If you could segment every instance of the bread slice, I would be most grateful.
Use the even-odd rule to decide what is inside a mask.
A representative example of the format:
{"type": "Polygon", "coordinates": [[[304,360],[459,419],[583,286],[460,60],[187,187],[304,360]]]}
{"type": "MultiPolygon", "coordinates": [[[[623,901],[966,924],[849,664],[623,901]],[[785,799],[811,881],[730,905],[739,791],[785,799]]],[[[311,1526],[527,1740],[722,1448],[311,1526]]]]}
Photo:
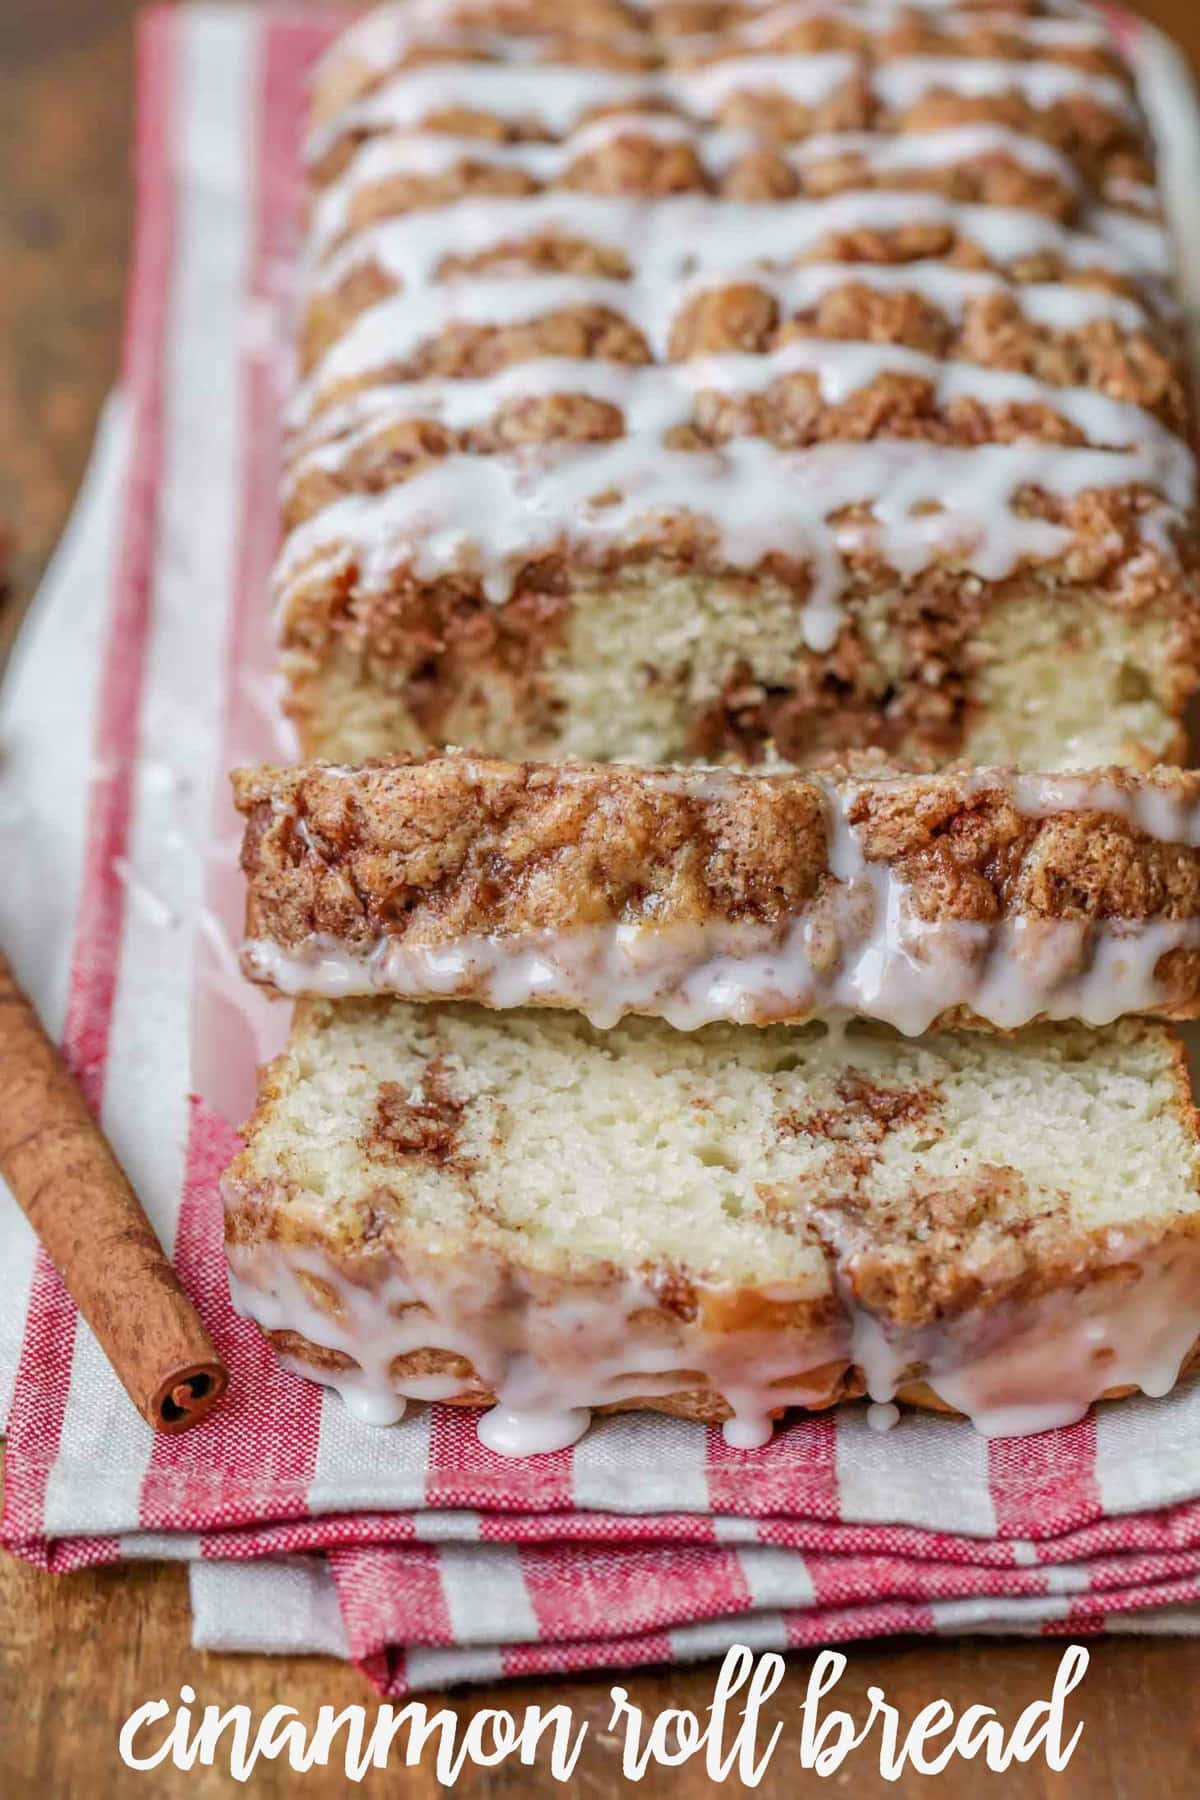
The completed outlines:
{"type": "Polygon", "coordinates": [[[1151,145],[1118,40],[1100,15],[1064,21],[1048,3],[1000,11],[562,5],[559,0],[448,0],[433,10],[390,9],[353,28],[315,89],[311,226],[277,584],[281,651],[291,710],[308,753],[347,759],[454,744],[532,757],[761,759],[771,744],[795,764],[874,744],[903,758],[1075,766],[1168,759],[1182,752],[1181,713],[1200,666],[1190,384],[1151,145]]]}
{"type": "Polygon", "coordinates": [[[467,998],[501,1008],[529,1004],[578,1008],[599,1024],[636,1012],[691,1028],[721,1019],[756,1025],[847,1011],[918,1033],[937,1022],[1015,1028],[1047,1015],[1104,1023],[1131,1011],[1191,1017],[1200,1009],[1200,774],[1164,770],[1142,778],[1119,769],[1059,778],[986,770],[933,775],[655,770],[615,765],[521,764],[461,755],[416,762],[397,760],[357,770],[323,766],[245,771],[235,777],[236,800],[247,820],[243,857],[249,888],[244,967],[253,978],[293,995],[394,993],[412,999],[467,998]]]}
{"type": "Polygon", "coordinates": [[[577,1437],[592,1408],[651,1407],[725,1424],[732,1443],[760,1443],[786,1407],[819,1408],[866,1393],[966,1412],[985,1432],[1014,1434],[1076,1419],[1096,1397],[1136,1387],[1160,1395],[1173,1384],[1200,1330],[1200,1147],[1181,1048],[1166,1026],[1128,1020],[1100,1034],[1075,1026],[1038,1027],[1011,1039],[947,1033],[914,1044],[878,1027],[748,1030],[720,1024],[691,1035],[639,1018],[602,1034],[575,1015],[357,1001],[302,1003],[289,1049],[264,1073],[259,1107],[225,1182],[228,1254],[237,1306],[262,1326],[290,1366],[339,1388],[364,1417],[394,1419],[410,1397],[491,1406],[484,1438],[498,1449],[548,1449],[577,1437]]]}

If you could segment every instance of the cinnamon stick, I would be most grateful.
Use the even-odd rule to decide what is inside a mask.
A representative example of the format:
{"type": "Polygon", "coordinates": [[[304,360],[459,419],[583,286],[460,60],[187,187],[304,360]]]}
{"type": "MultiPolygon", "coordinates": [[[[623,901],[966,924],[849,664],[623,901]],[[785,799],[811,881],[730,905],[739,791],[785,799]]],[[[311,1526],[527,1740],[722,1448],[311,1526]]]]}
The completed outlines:
{"type": "Polygon", "coordinates": [[[0,952],[0,1170],[138,1410],[156,1431],[176,1433],[200,1422],[219,1400],[227,1385],[227,1372],[166,1256],[128,1180],[59,1053],[42,1028],[32,1006],[0,952]]]}

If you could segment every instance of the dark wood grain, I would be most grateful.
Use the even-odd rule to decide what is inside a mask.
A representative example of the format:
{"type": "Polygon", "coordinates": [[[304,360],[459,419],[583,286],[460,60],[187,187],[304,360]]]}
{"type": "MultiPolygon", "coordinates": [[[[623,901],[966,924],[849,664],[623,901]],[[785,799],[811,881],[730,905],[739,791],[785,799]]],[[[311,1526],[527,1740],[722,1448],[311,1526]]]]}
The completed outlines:
{"type": "MultiPolygon", "coordinates": [[[[0,515],[16,532],[15,584],[2,629],[7,636],[44,567],[76,493],[98,411],[116,371],[131,213],[128,175],[133,0],[0,0],[0,476],[0,515]]],[[[74,1796],[185,1795],[195,1800],[247,1791],[212,1769],[138,1777],[121,1769],[116,1748],[118,1726],[137,1705],[191,1684],[202,1702],[247,1703],[257,1714],[284,1700],[311,1721],[318,1707],[372,1700],[356,1672],[324,1660],[204,1656],[191,1650],[185,1572],[169,1566],[123,1568],[54,1579],[0,1558],[0,1792],[6,1800],[74,1800],[74,1796]]],[[[1069,1771],[1056,1777],[1039,1763],[1000,1778],[1004,1794],[1065,1800],[1174,1800],[1200,1789],[1200,1644],[1130,1638],[1098,1641],[1075,1714],[1086,1728],[1069,1771]]],[[[880,1684],[905,1718],[943,1694],[958,1707],[987,1700],[1006,1720],[1049,1692],[1061,1643],[974,1640],[872,1644],[852,1649],[838,1702],[864,1720],[869,1685],[880,1684]]],[[[627,1788],[620,1775],[618,1745],[606,1735],[609,1677],[471,1691],[449,1701],[463,1717],[479,1706],[569,1702],[593,1728],[571,1792],[587,1796],[671,1794],[681,1800],[713,1790],[695,1765],[627,1788]]],[[[811,1659],[797,1656],[769,1711],[786,1729],[760,1793],[769,1798],[829,1788],[859,1796],[927,1793],[930,1780],[914,1777],[887,1788],[864,1751],[824,1784],[800,1770],[798,1717],[811,1659]]],[[[650,1714],[670,1704],[703,1708],[711,1697],[713,1668],[624,1677],[633,1700],[650,1714]]],[[[545,1772],[505,1767],[465,1777],[458,1792],[534,1800],[560,1792],[545,1772]]],[[[335,1772],[299,1776],[270,1764],[249,1785],[254,1794],[344,1795],[346,1780],[335,1772]]],[[[1200,55],[1200,7],[1195,0],[1148,0],[1143,9],[1200,55]]],[[[941,1800],[963,1800],[999,1786],[973,1765],[957,1764],[933,1784],[941,1800]]],[[[400,1791],[417,1800],[438,1790],[432,1773],[424,1771],[369,1778],[362,1792],[400,1791]]]]}

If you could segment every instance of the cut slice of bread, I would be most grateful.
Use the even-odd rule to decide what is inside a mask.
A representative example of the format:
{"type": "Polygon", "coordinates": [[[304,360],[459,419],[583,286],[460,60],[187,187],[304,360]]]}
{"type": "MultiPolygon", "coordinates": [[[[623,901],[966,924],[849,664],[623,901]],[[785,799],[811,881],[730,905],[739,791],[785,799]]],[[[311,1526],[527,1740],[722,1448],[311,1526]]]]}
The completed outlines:
{"type": "Polygon", "coordinates": [[[1076,1419],[1099,1396],[1138,1387],[1158,1395],[1174,1384],[1200,1330],[1200,1148],[1181,1047],[1167,1027],[1128,1020],[1100,1034],[1075,1026],[1038,1027],[1010,1039],[960,1032],[911,1043],[878,1026],[749,1030],[721,1024],[691,1035],[639,1018],[602,1034],[575,1015],[355,1000],[301,1003],[289,1049],[264,1075],[259,1107],[225,1183],[228,1252],[236,1301],[296,1368],[338,1387],[365,1417],[396,1418],[407,1396],[495,1406],[484,1434],[499,1449],[547,1449],[578,1436],[592,1408],[649,1406],[726,1424],[732,1442],[759,1443],[786,1407],[823,1407],[866,1393],[966,1412],[988,1433],[1018,1433],[1076,1419]]]}
{"type": "Polygon", "coordinates": [[[1040,1018],[1077,1018],[1096,1025],[1139,1011],[1185,1018],[1200,1010],[1200,773],[1104,771],[1076,776],[1026,776],[999,769],[929,775],[861,773],[751,775],[729,770],[657,770],[617,765],[521,764],[462,755],[368,766],[253,770],[235,776],[236,801],[247,819],[243,861],[249,884],[245,966],[250,976],[289,994],[466,998],[494,1006],[569,1006],[606,1025],[632,1012],[691,1029],[719,1019],[759,1025],[850,1012],[918,1033],[937,1023],[1014,1029],[1040,1018]]]}

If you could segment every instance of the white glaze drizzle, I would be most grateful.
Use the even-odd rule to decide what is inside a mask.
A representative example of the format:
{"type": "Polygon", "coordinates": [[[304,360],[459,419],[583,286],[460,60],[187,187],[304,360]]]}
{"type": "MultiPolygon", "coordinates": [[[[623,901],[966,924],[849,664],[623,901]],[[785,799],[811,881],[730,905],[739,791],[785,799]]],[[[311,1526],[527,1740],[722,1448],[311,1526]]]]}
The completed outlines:
{"type": "Polygon", "coordinates": [[[760,394],[787,375],[802,372],[816,377],[822,402],[839,406],[886,374],[910,375],[929,383],[939,408],[965,398],[996,409],[1012,405],[1043,407],[1078,429],[1093,448],[1141,449],[1159,464],[1161,489],[1181,510],[1191,502],[1195,468],[1189,447],[1141,408],[1087,388],[1059,387],[1022,374],[940,359],[901,346],[820,339],[795,339],[763,354],[729,352],[672,363],[629,365],[593,359],[546,358],[510,366],[487,378],[416,382],[362,390],[343,405],[316,414],[310,443],[301,438],[292,448],[295,474],[314,467],[334,469],[384,427],[415,419],[432,419],[455,431],[486,425],[507,403],[561,394],[582,395],[620,408],[625,436],[659,437],[692,419],[698,395],[709,392],[737,395],[760,394]]]}
{"type": "Polygon", "coordinates": [[[544,232],[584,238],[596,244],[637,255],[637,279],[646,285],[761,266],[782,268],[806,256],[828,235],[862,231],[898,232],[916,223],[947,227],[976,243],[1001,269],[1039,251],[1054,254],[1075,270],[1101,271],[1143,280],[1152,297],[1170,264],[1166,236],[1161,225],[1109,207],[1087,208],[1083,218],[1094,230],[1075,230],[1028,209],[952,201],[940,194],[886,189],[847,190],[820,198],[741,202],[693,192],[656,198],[611,196],[552,189],[528,195],[461,198],[437,209],[402,214],[366,228],[327,264],[324,279],[332,286],[359,264],[375,263],[404,282],[407,296],[429,287],[447,256],[476,254],[544,232]]]}
{"type": "MultiPolygon", "coordinates": [[[[381,494],[341,496],[290,534],[280,560],[276,592],[285,618],[298,581],[353,565],[362,591],[380,591],[406,565],[422,580],[476,569],[488,599],[502,605],[524,560],[568,540],[600,555],[638,543],[653,521],[691,515],[715,534],[724,564],[750,570],[774,552],[808,565],[811,585],[804,611],[804,640],[817,652],[831,649],[841,627],[842,549],[874,548],[901,574],[917,573],[939,554],[953,555],[971,572],[992,582],[1062,554],[1073,540],[1069,528],[1013,512],[1013,499],[1030,485],[1066,500],[1090,490],[1161,485],[1157,456],[1146,450],[1114,452],[1037,443],[991,444],[965,449],[891,441],[822,443],[801,451],[780,451],[760,440],[739,440],[706,452],[673,451],[631,437],[609,443],[495,456],[451,455],[381,494]],[[831,525],[832,515],[853,505],[872,509],[869,524],[831,525]]],[[[1142,531],[1156,526],[1162,554],[1169,554],[1169,514],[1159,505],[1142,517],[1142,531]]]]}
{"type": "Polygon", "coordinates": [[[563,138],[591,112],[604,108],[669,104],[704,117],[706,106],[710,115],[735,88],[735,79],[740,69],[743,85],[762,85],[767,72],[776,72],[792,98],[818,106],[848,80],[861,65],[851,53],[829,52],[816,55],[776,59],[738,58],[692,70],[621,72],[584,65],[515,62],[441,61],[399,71],[362,99],[354,102],[314,135],[307,149],[311,160],[318,160],[348,132],[372,132],[416,127],[429,115],[451,108],[481,111],[509,123],[537,119],[555,138],[563,138]]]}
{"type": "Polygon", "coordinates": [[[579,1010],[598,1028],[609,1028],[629,1012],[661,1017],[678,1030],[692,1031],[719,1020],[756,1026],[842,1014],[881,1020],[909,1036],[921,1036],[941,1015],[961,1006],[1000,1030],[1018,1029],[1039,1018],[1079,1020],[1097,1028],[1129,1014],[1151,1012],[1163,1005],[1169,992],[1155,971],[1169,951],[1200,947],[1200,919],[1086,922],[1019,917],[994,924],[960,921],[923,922],[903,909],[901,883],[880,880],[881,897],[864,903],[862,887],[851,887],[838,907],[840,930],[823,911],[804,915],[779,929],[677,929],[640,924],[583,927],[508,936],[466,936],[449,943],[424,944],[380,937],[360,952],[321,935],[290,951],[266,939],[247,942],[243,962],[248,974],[289,996],[341,997],[385,993],[413,1000],[468,998],[501,1009],[550,1004],[579,1010]],[[832,971],[821,967],[821,952],[832,929],[843,953],[832,971]]]}
{"type": "Polygon", "coordinates": [[[869,79],[886,106],[900,112],[911,108],[930,92],[942,90],[979,99],[1017,92],[1035,108],[1046,109],[1060,101],[1078,96],[1088,98],[1116,116],[1137,122],[1139,114],[1129,90],[1118,80],[1050,61],[1009,61],[987,57],[914,56],[890,58],[872,68],[869,79]]]}
{"type": "Polygon", "coordinates": [[[480,1440],[488,1448],[501,1455],[516,1456],[550,1453],[566,1448],[583,1436],[591,1422],[590,1410],[582,1407],[547,1410],[532,1414],[497,1405],[480,1418],[477,1429],[480,1440]]]}
{"type": "Polygon", "coordinates": [[[616,107],[667,105],[695,118],[714,118],[735,94],[777,94],[805,107],[819,107],[856,76],[866,81],[890,110],[907,112],[929,93],[947,90],[980,98],[1016,93],[1040,110],[1076,96],[1088,98],[1117,117],[1137,121],[1137,108],[1127,88],[1117,80],[1063,63],[933,55],[894,57],[873,65],[853,51],[827,51],[804,54],[773,53],[733,56],[700,65],[631,73],[552,62],[444,60],[398,71],[364,97],[346,107],[311,138],[307,154],[317,162],[346,134],[412,128],[431,115],[453,107],[483,112],[512,125],[532,118],[556,138],[563,138],[591,112],[616,107]]]}
{"type": "MultiPolygon", "coordinates": [[[[670,43],[689,49],[706,43],[719,47],[727,41],[767,42],[783,27],[809,20],[826,18],[852,24],[869,31],[890,28],[909,12],[937,13],[936,29],[944,37],[966,36],[981,23],[1002,27],[1009,35],[1029,43],[1065,47],[1111,47],[1112,33],[1101,19],[1093,17],[1030,18],[1007,9],[1002,3],[962,16],[952,10],[957,0],[885,0],[862,0],[857,4],[840,4],[832,0],[757,0],[746,6],[743,0],[744,16],[720,33],[696,33],[673,38],[670,43]]],[[[661,0],[651,0],[647,7],[642,0],[634,0],[634,6],[653,14],[661,0]]]]}
{"type": "MultiPolygon", "coordinates": [[[[693,146],[709,175],[721,175],[762,143],[747,131],[703,127],[669,114],[621,112],[589,122],[560,142],[497,142],[445,133],[403,133],[366,140],[342,174],[317,197],[309,249],[320,255],[346,231],[355,199],[364,191],[399,175],[441,175],[465,163],[518,171],[546,184],[556,182],[579,160],[614,142],[634,140],[693,146]]],[[[884,175],[922,171],[1000,156],[1034,173],[1049,175],[1077,193],[1082,189],[1081,176],[1070,159],[1043,140],[1002,125],[981,123],[900,134],[858,131],[816,134],[800,142],[771,145],[772,152],[797,172],[837,159],[854,158],[868,173],[884,175]]],[[[1154,189],[1128,182],[1131,197],[1141,208],[1154,199],[1154,189]]],[[[1110,182],[1107,197],[1118,200],[1123,189],[1110,182]]]]}
{"type": "MultiPolygon", "coordinates": [[[[1184,1362],[1196,1342],[1200,1320],[1200,1272],[1190,1246],[1182,1246],[1154,1277],[1112,1282],[1117,1292],[1109,1304],[1095,1300],[1073,1319],[1070,1296],[1053,1295],[1040,1342],[992,1346],[957,1368],[934,1366],[929,1383],[941,1399],[957,1411],[965,1411],[988,1437],[1014,1437],[1069,1425],[1081,1417],[1088,1376],[1106,1389],[1130,1387],[1160,1399],[1174,1388],[1184,1362]],[[1059,1382],[1044,1382],[1044,1363],[1058,1365],[1059,1382]]],[[[1137,1260],[1137,1244],[1112,1232],[1118,1253],[1113,1262],[1137,1260]]]]}
{"type": "MultiPolygon", "coordinates": [[[[1029,818],[1044,818],[1060,812],[1094,811],[1118,816],[1143,834],[1163,842],[1194,848],[1200,847],[1200,808],[1190,796],[1151,782],[1122,783],[1099,774],[1065,773],[1050,775],[1017,775],[1014,779],[1014,798],[1019,811],[1029,818]]],[[[969,778],[980,786],[986,785],[986,776],[969,778]]]]}
{"type": "MultiPolygon", "coordinates": [[[[709,1328],[702,1305],[694,1319],[665,1321],[650,1279],[634,1272],[596,1284],[563,1276],[546,1292],[516,1269],[505,1279],[481,1258],[408,1259],[408,1274],[391,1263],[353,1280],[318,1247],[273,1242],[227,1245],[233,1304],[267,1331],[289,1330],[353,1360],[350,1369],[324,1369],[284,1355],[290,1367],[339,1390],[358,1418],[383,1423],[399,1415],[405,1399],[493,1393],[497,1408],[480,1423],[485,1444],[505,1455],[534,1454],[575,1442],[594,1406],[710,1388],[733,1409],[724,1435],[735,1448],[754,1448],[766,1441],[779,1410],[827,1400],[838,1365],[862,1367],[870,1399],[886,1407],[907,1384],[921,1380],[988,1436],[1017,1435],[1075,1421],[1102,1392],[1127,1384],[1157,1396],[1168,1392],[1200,1331],[1200,1252],[1188,1241],[1149,1247],[1132,1231],[1111,1231],[1100,1271],[1111,1277],[1058,1289],[1030,1302],[1007,1301],[912,1330],[887,1327],[848,1298],[849,1282],[838,1272],[841,1314],[820,1327],[709,1328]],[[393,1362],[423,1349],[463,1356],[476,1372],[477,1384],[396,1373],[393,1362]]],[[[814,1292],[777,1285],[761,1292],[765,1301],[803,1304],[814,1292]]],[[[236,1212],[241,1202],[237,1186],[226,1183],[226,1203],[236,1212]]]]}
{"type": "Polygon", "coordinates": [[[1157,188],[1152,184],[1114,175],[1107,177],[1104,183],[1104,193],[1106,200],[1142,213],[1151,213],[1161,219],[1163,212],[1162,198],[1157,188]]]}
{"type": "MultiPolygon", "coordinates": [[[[666,40],[664,46],[674,53],[710,44],[720,47],[732,42],[762,43],[789,25],[811,19],[842,20],[866,29],[890,27],[906,12],[938,13],[937,28],[945,36],[964,35],[980,25],[1000,25],[1015,38],[1049,47],[1104,47],[1112,43],[1112,34],[1100,18],[1081,15],[1033,19],[1009,11],[1001,4],[965,19],[954,16],[943,0],[874,0],[859,6],[840,5],[834,0],[749,0],[741,18],[727,23],[722,34],[691,34],[666,40]]],[[[413,49],[430,45],[464,47],[515,59],[537,55],[556,40],[548,33],[530,32],[519,37],[499,35],[488,27],[488,11],[460,0],[403,0],[403,4],[377,7],[345,31],[322,59],[319,74],[327,77],[337,65],[351,64],[372,74],[383,71],[413,49]]],[[[605,31],[604,41],[646,46],[643,35],[605,31]]],[[[634,8],[651,16],[656,9],[655,0],[633,0],[634,8]]]]}
{"type": "MultiPolygon", "coordinates": [[[[843,1334],[838,1325],[816,1332],[748,1332],[735,1344],[692,1322],[666,1343],[661,1332],[640,1335],[631,1314],[658,1307],[652,1281],[633,1273],[601,1298],[587,1284],[541,1304],[519,1279],[498,1293],[488,1272],[462,1259],[407,1274],[395,1269],[373,1288],[347,1280],[327,1256],[315,1247],[228,1244],[231,1292],[236,1308],[268,1330],[290,1330],[353,1359],[358,1369],[320,1372],[366,1422],[387,1422],[396,1398],[420,1398],[409,1379],[397,1381],[390,1370],[395,1358],[430,1348],[466,1357],[482,1386],[494,1392],[500,1414],[487,1428],[490,1447],[515,1455],[548,1448],[545,1436],[586,1424],[591,1407],[624,1398],[660,1396],[680,1391],[682,1371],[710,1376],[743,1421],[769,1433],[770,1410],[821,1400],[825,1383],[811,1372],[839,1357],[843,1334]],[[313,1296],[325,1287],[336,1297],[336,1316],[313,1296]]],[[[291,1362],[301,1373],[316,1374],[307,1364],[291,1362]]],[[[236,1191],[227,1188],[227,1201],[236,1206],[236,1191]]],[[[463,1392],[462,1381],[450,1383],[450,1392],[463,1392]]]]}
{"type": "MultiPolygon", "coordinates": [[[[747,16],[773,13],[781,4],[808,16],[830,16],[889,22],[907,13],[935,15],[939,30],[956,29],[956,10],[961,0],[732,0],[739,11],[747,16]]],[[[1046,23],[1071,29],[1078,23],[1086,23],[1091,42],[1100,31],[1103,41],[1111,41],[1111,33],[1098,17],[1090,0],[1042,0],[1044,12],[1054,17],[1046,23]]],[[[971,21],[1019,27],[1038,23],[1015,11],[1003,0],[993,0],[992,5],[976,5],[962,20],[958,28],[967,29],[971,21]]],[[[473,0],[417,0],[441,17],[445,8],[456,11],[473,0]]],[[[632,9],[650,16],[675,0],[627,0],[632,9]]],[[[406,0],[394,0],[376,10],[388,11],[406,0]]],[[[715,8],[726,0],[700,0],[715,8]]]]}
{"type": "MultiPolygon", "coordinates": [[[[607,307],[636,326],[660,360],[665,358],[671,327],[681,308],[715,284],[697,279],[664,288],[611,279],[553,274],[452,284],[380,303],[360,316],[331,349],[312,378],[298,389],[288,413],[292,428],[301,427],[321,409],[332,382],[374,376],[452,322],[492,325],[523,323],[574,305],[607,307]]],[[[785,317],[808,310],[829,294],[856,286],[883,293],[915,292],[948,317],[959,319],[968,303],[1002,294],[1012,299],[1027,319],[1053,330],[1075,330],[1107,318],[1132,331],[1147,326],[1146,313],[1136,302],[1105,289],[1058,283],[1017,285],[989,273],[957,269],[935,261],[900,265],[811,264],[780,275],[755,269],[728,273],[728,282],[746,281],[775,299],[785,317]]],[[[821,343],[840,346],[842,340],[822,339],[821,343]]]]}

